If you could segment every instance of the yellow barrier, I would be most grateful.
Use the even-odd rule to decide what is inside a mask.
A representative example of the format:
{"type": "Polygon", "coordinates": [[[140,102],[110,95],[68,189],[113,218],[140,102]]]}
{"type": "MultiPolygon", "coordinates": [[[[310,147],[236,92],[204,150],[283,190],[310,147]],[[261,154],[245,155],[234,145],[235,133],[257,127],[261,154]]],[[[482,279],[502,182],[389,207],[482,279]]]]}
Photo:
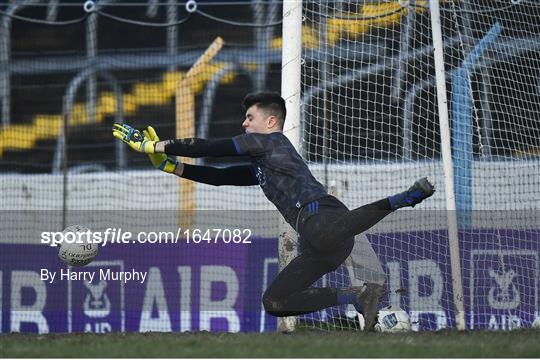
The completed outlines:
{"type": "MultiPolygon", "coordinates": [[[[217,37],[214,41],[198,59],[186,74],[185,76],[178,79],[176,90],[176,138],[191,138],[195,136],[195,96],[196,92],[202,90],[203,82],[210,79],[211,72],[204,71],[210,67],[209,63],[217,54],[221,49],[223,45],[223,41],[221,37],[217,37]]],[[[190,229],[194,223],[195,219],[195,211],[196,203],[194,182],[179,177],[179,226],[184,229],[190,229]]],[[[187,158],[180,158],[181,163],[194,164],[193,159],[187,158]]],[[[217,72],[220,68],[215,66],[211,68],[217,72]]]]}
{"type": "MultiPolygon", "coordinates": [[[[32,124],[18,124],[10,125],[0,131],[0,159],[6,150],[28,150],[33,148],[38,140],[56,139],[61,132],[62,115],[35,115],[32,124]]],[[[176,94],[176,87],[179,80],[185,76],[182,72],[165,72],[162,82],[142,83],[135,84],[130,94],[123,95],[123,108],[124,116],[134,115],[140,106],[157,106],[169,103],[176,94]]],[[[197,72],[192,77],[191,88],[195,95],[203,90],[204,84],[222,69],[227,64],[219,62],[210,64],[206,63],[202,64],[197,72]]],[[[116,115],[116,99],[113,93],[104,90],[98,97],[96,113],[96,123],[102,123],[106,117],[116,115]]],[[[73,107],[70,126],[84,125],[88,123],[86,103],[76,103],[73,107]]],[[[228,84],[234,80],[235,74],[231,74],[221,79],[221,84],[228,84]]]]}
{"type": "MultiPolygon", "coordinates": [[[[376,27],[387,28],[399,22],[402,15],[406,15],[409,10],[408,7],[404,7],[398,2],[387,2],[389,3],[373,4],[364,5],[358,13],[351,13],[335,14],[334,17],[329,19],[327,23],[327,30],[326,39],[328,46],[333,46],[343,37],[356,38],[367,33],[371,28],[376,27]]],[[[319,33],[316,29],[309,26],[302,26],[302,46],[315,49],[320,48],[319,33]]],[[[415,11],[420,12],[427,10],[427,0],[418,0],[416,3],[415,11]]],[[[277,37],[271,41],[271,47],[275,49],[280,49],[282,45],[282,37],[277,37]]]]}

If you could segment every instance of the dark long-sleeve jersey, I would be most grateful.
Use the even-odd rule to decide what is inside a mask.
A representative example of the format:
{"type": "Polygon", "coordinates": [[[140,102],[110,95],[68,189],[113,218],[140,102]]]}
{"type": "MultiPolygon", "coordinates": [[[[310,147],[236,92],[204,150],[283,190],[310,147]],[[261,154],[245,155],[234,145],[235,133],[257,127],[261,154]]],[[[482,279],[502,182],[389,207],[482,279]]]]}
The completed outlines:
{"type": "Polygon", "coordinates": [[[186,164],[182,177],[196,181],[216,185],[259,185],[268,199],[275,205],[288,223],[295,228],[298,211],[306,204],[328,195],[323,185],[316,180],[304,161],[287,138],[280,131],[269,134],[246,133],[230,139],[220,140],[184,139],[172,141],[165,145],[165,154],[191,157],[222,156],[248,156],[252,165],[236,166],[219,169],[219,168],[195,166],[186,164]]]}

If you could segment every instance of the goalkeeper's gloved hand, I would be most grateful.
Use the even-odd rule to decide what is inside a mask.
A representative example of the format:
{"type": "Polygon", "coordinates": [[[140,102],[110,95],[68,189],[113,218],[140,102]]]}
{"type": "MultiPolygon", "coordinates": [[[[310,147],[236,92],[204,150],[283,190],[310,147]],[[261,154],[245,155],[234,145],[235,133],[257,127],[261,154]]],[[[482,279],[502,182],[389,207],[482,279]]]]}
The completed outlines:
{"type": "Polygon", "coordinates": [[[133,150],[144,153],[151,154],[155,153],[154,149],[156,141],[152,141],[145,137],[143,133],[127,124],[121,124],[115,123],[113,126],[113,136],[129,145],[133,150]]]}
{"type": "MultiPolygon", "coordinates": [[[[167,173],[173,173],[176,169],[179,163],[175,159],[168,156],[162,153],[156,153],[152,154],[147,154],[154,167],[167,173]]],[[[142,131],[145,138],[151,141],[156,142],[160,141],[158,136],[153,127],[149,126],[148,125],[147,130],[142,131]]]]}

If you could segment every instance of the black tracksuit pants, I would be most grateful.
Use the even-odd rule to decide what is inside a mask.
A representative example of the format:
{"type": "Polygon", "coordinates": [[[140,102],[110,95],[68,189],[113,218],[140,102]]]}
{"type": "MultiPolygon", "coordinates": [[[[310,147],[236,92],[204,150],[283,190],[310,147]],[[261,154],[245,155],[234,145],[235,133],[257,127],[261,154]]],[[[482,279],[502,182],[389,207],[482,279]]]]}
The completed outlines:
{"type": "Polygon", "coordinates": [[[305,314],[338,305],[337,288],[321,288],[309,287],[325,274],[335,270],[342,264],[351,253],[354,243],[354,236],[367,230],[392,212],[388,200],[384,199],[349,211],[346,206],[333,196],[328,196],[304,206],[299,215],[299,224],[298,228],[299,236],[300,254],[289,263],[277,276],[266,290],[263,296],[263,304],[265,309],[269,314],[280,317],[305,314]]]}

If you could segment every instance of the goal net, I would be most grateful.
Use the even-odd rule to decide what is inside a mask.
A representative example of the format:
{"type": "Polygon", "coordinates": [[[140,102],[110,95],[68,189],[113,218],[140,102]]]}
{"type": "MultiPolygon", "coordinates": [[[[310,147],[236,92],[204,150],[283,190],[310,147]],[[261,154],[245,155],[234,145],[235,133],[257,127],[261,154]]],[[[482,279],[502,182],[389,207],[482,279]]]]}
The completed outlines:
{"type": "MultiPolygon", "coordinates": [[[[336,192],[350,209],[405,190],[418,178],[427,176],[437,187],[435,195],[414,209],[395,212],[365,234],[386,272],[384,305],[397,305],[409,312],[414,330],[457,327],[450,255],[445,178],[449,173],[443,162],[436,86],[444,86],[448,98],[454,194],[457,211],[459,258],[465,316],[467,328],[509,329],[529,326],[538,315],[539,241],[538,219],[540,174],[539,72],[540,68],[540,6],[532,1],[440,1],[440,19],[443,43],[445,84],[436,84],[433,39],[429,1],[310,1],[303,4],[302,41],[302,150],[316,176],[336,192]]],[[[299,324],[320,328],[357,328],[361,326],[351,308],[342,306],[299,318],[299,324]]],[[[336,273],[326,276],[321,282],[327,286],[349,286],[367,280],[364,274],[343,265],[336,273]]]]}

